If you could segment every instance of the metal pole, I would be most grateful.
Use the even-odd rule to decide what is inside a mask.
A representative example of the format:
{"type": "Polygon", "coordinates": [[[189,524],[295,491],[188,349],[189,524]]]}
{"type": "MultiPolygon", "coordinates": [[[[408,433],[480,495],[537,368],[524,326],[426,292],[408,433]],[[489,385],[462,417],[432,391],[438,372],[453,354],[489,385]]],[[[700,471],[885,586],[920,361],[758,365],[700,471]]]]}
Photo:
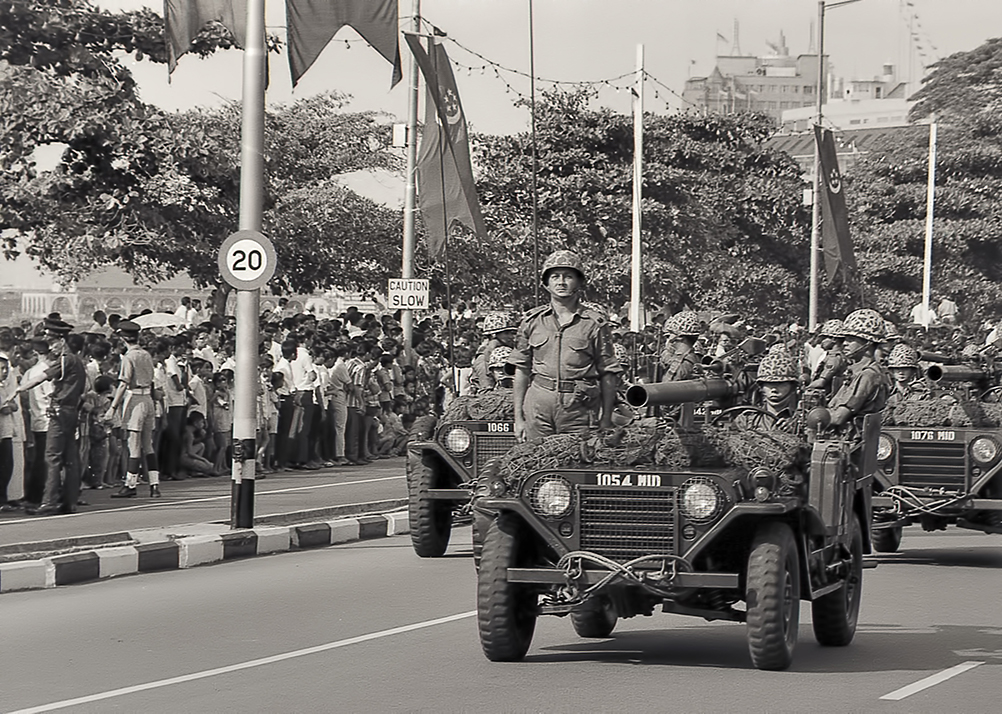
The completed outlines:
{"type": "MultiPolygon", "coordinates": [[[[406,181],[402,254],[402,278],[414,278],[414,257],[416,242],[415,228],[416,208],[416,170],[419,85],[419,68],[413,55],[410,59],[410,69],[406,142],[406,181]]],[[[401,314],[404,345],[408,355],[412,343],[413,325],[413,310],[405,309],[401,314]]],[[[420,33],[421,0],[412,0],[412,32],[420,33]]]]}
{"type": "MultiPolygon", "coordinates": [[[[256,409],[258,378],[258,330],[260,290],[237,290],[236,328],[231,511],[231,526],[236,529],[253,527],[256,447],[256,409]]],[[[243,71],[239,229],[260,231],[262,226],[263,149],[266,64],[265,35],[265,0],[247,0],[246,45],[243,58],[243,71]]]]}
{"type": "MultiPolygon", "coordinates": [[[[821,210],[819,197],[821,187],[820,148],[815,141],[815,159],[812,204],[812,220],[810,250],[809,309],[808,330],[813,333],[818,323],[818,280],[821,210]]],[[[816,109],[816,124],[820,127],[822,123],[824,80],[824,26],[825,4],[824,0],[818,0],[818,75],[816,109]]]]}
{"type": "Polygon", "coordinates": [[[922,323],[925,327],[929,327],[930,319],[932,251],[934,216],[935,178],[937,142],[937,124],[934,120],[930,125],[929,140],[927,195],[925,234],[924,268],[923,275],[923,310],[922,323]]]}
{"type": "Polygon", "coordinates": [[[643,161],[643,115],[644,69],[644,44],[638,44],[636,59],[636,83],[633,100],[634,126],[634,153],[631,274],[631,290],[630,313],[631,331],[640,332],[642,328],[641,303],[641,263],[642,193],[643,161]]]}
{"type": "Polygon", "coordinates": [[[529,12],[530,73],[530,95],[532,172],[532,223],[534,305],[538,306],[540,302],[540,289],[541,285],[540,276],[538,233],[538,164],[536,134],[535,77],[534,62],[534,25],[533,0],[529,0],[528,8],[529,12]]]}

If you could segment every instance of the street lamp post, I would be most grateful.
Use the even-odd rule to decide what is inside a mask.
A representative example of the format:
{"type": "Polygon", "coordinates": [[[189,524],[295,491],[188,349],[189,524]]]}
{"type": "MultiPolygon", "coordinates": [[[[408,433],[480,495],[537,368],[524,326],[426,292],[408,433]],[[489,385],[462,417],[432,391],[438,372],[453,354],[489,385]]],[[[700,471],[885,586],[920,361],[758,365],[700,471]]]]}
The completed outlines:
{"type": "MultiPolygon", "coordinates": [[[[812,332],[816,329],[818,318],[818,296],[819,292],[818,279],[820,239],[821,209],[819,197],[821,186],[820,147],[816,144],[815,151],[810,259],[809,304],[808,328],[812,332]]],[[[818,78],[816,98],[816,123],[820,128],[823,118],[824,82],[824,22],[826,9],[834,8],[854,3],[861,0],[841,0],[837,2],[827,3],[823,0],[818,1],[818,78]]]]}

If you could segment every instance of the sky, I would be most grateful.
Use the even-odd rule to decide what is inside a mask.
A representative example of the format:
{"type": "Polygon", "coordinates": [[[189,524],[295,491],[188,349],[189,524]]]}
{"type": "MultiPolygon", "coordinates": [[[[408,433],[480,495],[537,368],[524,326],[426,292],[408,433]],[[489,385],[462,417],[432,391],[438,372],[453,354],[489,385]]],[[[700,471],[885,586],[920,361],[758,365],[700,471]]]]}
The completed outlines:
{"type": "MultiPolygon", "coordinates": [[[[548,80],[591,82],[627,75],[635,70],[638,44],[644,44],[645,70],[656,80],[645,83],[645,110],[656,112],[676,111],[685,105],[671,92],[681,94],[686,78],[711,73],[717,55],[731,54],[736,30],[742,54],[765,55],[783,32],[791,55],[815,51],[811,43],[818,5],[811,0],[532,0],[535,74],[538,93],[553,86],[548,80]]],[[[922,61],[909,38],[914,35],[924,48],[926,63],[959,51],[969,50],[1002,33],[1002,3],[997,0],[863,0],[826,11],[825,47],[838,77],[864,80],[881,74],[884,63],[895,64],[900,79],[918,82],[922,74],[922,61]]],[[[421,0],[421,15],[456,41],[444,45],[453,60],[464,112],[473,130],[494,135],[527,131],[530,120],[528,109],[514,105],[517,98],[530,96],[529,79],[508,70],[530,73],[529,0],[421,0]]],[[[401,43],[406,79],[390,91],[391,66],[346,26],[292,91],[286,55],[272,55],[268,104],[287,103],[333,89],[353,95],[348,109],[387,112],[389,121],[405,122],[407,103],[406,45],[401,43]]],[[[242,52],[229,49],[204,60],[192,55],[182,57],[169,83],[166,66],[122,57],[138,82],[143,100],[170,110],[210,107],[240,98],[242,52]]],[[[597,103],[627,114],[631,111],[629,77],[598,85],[597,103]]],[[[267,0],[266,22],[269,32],[285,37],[285,9],[282,0],[267,0]]],[[[113,11],[150,7],[162,14],[162,3],[155,0],[93,0],[98,7],[113,11]]],[[[24,263],[0,261],[0,286],[24,281],[24,263]]],[[[402,27],[409,29],[413,0],[399,0],[402,27]]]]}
{"type": "MultiPolygon", "coordinates": [[[[792,55],[812,51],[811,36],[817,16],[817,3],[810,0],[532,0],[536,77],[566,82],[595,81],[628,74],[636,68],[637,44],[644,44],[646,71],[665,86],[649,81],[645,87],[645,109],[659,113],[684,106],[669,90],[681,93],[687,76],[705,76],[713,69],[716,54],[731,54],[736,26],[743,54],[766,54],[782,32],[792,55]]],[[[909,45],[909,25],[925,49],[926,61],[975,47],[1002,32],[1002,4],[995,0],[863,0],[826,11],[825,49],[834,64],[836,74],[847,79],[867,79],[881,74],[884,62],[897,65],[899,78],[919,80],[922,61],[909,45]]],[[[352,110],[381,110],[404,122],[407,99],[406,80],[390,91],[390,66],[349,28],[343,28],[293,92],[285,55],[271,57],[272,80],[267,103],[284,103],[333,89],[353,95],[352,110]]],[[[421,0],[421,15],[458,43],[506,69],[530,72],[529,0],[421,0]]],[[[216,105],[225,99],[240,99],[241,53],[232,49],[205,60],[192,56],[183,57],[169,84],[165,66],[125,59],[140,84],[143,100],[171,110],[216,105]]],[[[514,100],[530,94],[529,79],[499,68],[500,79],[485,61],[449,41],[446,48],[455,63],[460,94],[469,123],[475,131],[496,134],[524,131],[529,127],[528,109],[514,106],[514,100]]],[[[628,114],[630,107],[629,78],[601,86],[597,102],[628,114]]],[[[284,1],[267,0],[266,22],[269,31],[285,38],[284,1]]],[[[162,13],[162,5],[154,0],[94,0],[98,6],[111,10],[149,6],[162,13]]],[[[402,27],[408,27],[414,0],[399,0],[402,27]]],[[[537,93],[552,84],[537,80],[537,93]]]]}

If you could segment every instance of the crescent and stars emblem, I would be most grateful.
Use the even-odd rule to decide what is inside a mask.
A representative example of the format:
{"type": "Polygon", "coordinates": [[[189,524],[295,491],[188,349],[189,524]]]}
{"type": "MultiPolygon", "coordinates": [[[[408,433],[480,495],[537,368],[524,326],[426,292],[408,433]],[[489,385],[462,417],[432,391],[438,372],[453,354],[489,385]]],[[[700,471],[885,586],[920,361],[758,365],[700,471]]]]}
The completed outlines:
{"type": "Polygon", "coordinates": [[[828,182],[830,191],[831,193],[836,194],[840,192],[841,188],[841,176],[838,168],[833,168],[830,173],[828,182]]]}
{"type": "Polygon", "coordinates": [[[440,85],[440,95],[442,99],[445,114],[449,124],[455,124],[461,119],[461,110],[458,96],[454,88],[440,85]]]}

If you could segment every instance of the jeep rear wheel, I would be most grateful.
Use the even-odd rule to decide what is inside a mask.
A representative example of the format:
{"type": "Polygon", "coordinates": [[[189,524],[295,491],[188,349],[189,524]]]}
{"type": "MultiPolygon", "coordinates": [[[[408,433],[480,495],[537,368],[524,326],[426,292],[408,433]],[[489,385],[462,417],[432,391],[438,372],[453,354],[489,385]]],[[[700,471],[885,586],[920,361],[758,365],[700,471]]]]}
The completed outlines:
{"type": "Polygon", "coordinates": [[[478,574],[478,594],[477,601],[479,634],[484,655],[491,661],[518,661],[523,659],[531,643],[538,614],[538,598],[529,585],[508,582],[507,569],[522,563],[525,544],[518,519],[508,514],[502,514],[490,524],[485,535],[478,574]]]}
{"type": "Polygon", "coordinates": [[[850,560],[843,587],[819,598],[812,603],[813,628],[816,640],[823,646],[845,646],[851,643],[854,636],[857,624],[862,590],[862,572],[863,542],[862,531],[858,516],[853,516],[850,549],[850,560]]]}
{"type": "Polygon", "coordinates": [[[872,544],[875,551],[881,553],[893,553],[898,551],[902,539],[903,531],[903,527],[882,528],[872,530],[872,544]]]}
{"type": "Polygon", "coordinates": [[[800,597],[799,570],[797,548],[793,533],[787,523],[771,522],[760,527],[753,540],[746,572],[747,634],[750,655],[756,668],[768,670],[782,670],[790,666],[798,634],[800,597]]]}
{"type": "Polygon", "coordinates": [[[446,551],[451,534],[453,502],[445,500],[435,500],[428,497],[428,489],[444,486],[442,476],[433,457],[427,456],[423,453],[409,450],[407,456],[407,478],[409,497],[408,509],[410,533],[413,547],[417,555],[424,558],[431,557],[441,557],[446,551]]]}
{"type": "Polygon", "coordinates": [[[575,631],[580,637],[595,638],[608,638],[617,624],[618,618],[610,600],[605,597],[592,598],[579,609],[571,611],[570,618],[575,631]]]}

